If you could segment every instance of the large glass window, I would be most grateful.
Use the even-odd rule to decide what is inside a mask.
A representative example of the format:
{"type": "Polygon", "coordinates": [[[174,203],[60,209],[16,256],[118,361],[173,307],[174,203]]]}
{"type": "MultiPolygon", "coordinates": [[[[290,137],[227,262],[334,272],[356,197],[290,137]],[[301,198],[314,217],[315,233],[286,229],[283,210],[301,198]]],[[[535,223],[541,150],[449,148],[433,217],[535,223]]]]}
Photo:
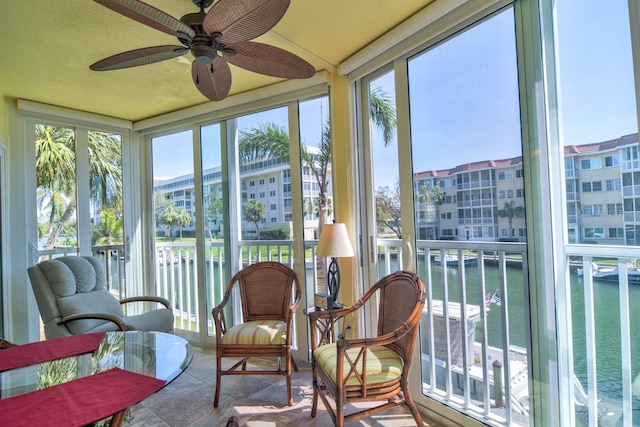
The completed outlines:
{"type": "MultiPolygon", "coordinates": [[[[640,171],[638,159],[637,90],[635,86],[631,25],[637,26],[637,16],[630,16],[630,10],[635,10],[634,2],[620,0],[609,2],[604,9],[597,1],[553,1],[555,42],[555,75],[558,82],[559,143],[580,162],[581,168],[575,171],[575,179],[582,191],[578,196],[582,209],[566,210],[578,216],[565,226],[572,230],[567,243],[579,243],[589,246],[565,248],[570,274],[566,287],[568,306],[559,307],[561,315],[571,319],[570,346],[572,350],[568,376],[574,375],[584,391],[584,396],[575,395],[577,423],[596,417],[604,424],[640,425],[640,405],[638,399],[632,396],[631,384],[640,374],[640,363],[631,356],[640,353],[640,316],[634,308],[640,301],[640,288],[634,285],[635,265],[640,254],[636,249],[640,217],[637,213],[637,176],[640,171]],[[595,155],[604,158],[604,169],[588,170],[601,166],[595,155]],[[602,191],[602,180],[606,185],[606,192],[602,191]],[[607,210],[604,216],[603,201],[607,210]]],[[[567,203],[571,203],[571,194],[566,194],[567,203]]]]}
{"type": "Polygon", "coordinates": [[[36,177],[36,207],[38,238],[38,249],[41,261],[62,255],[92,254],[104,261],[108,288],[122,298],[125,294],[124,280],[125,250],[123,206],[122,163],[122,138],[120,134],[40,123],[34,125],[36,177]]]}
{"type": "Polygon", "coordinates": [[[197,278],[195,264],[196,256],[195,215],[196,211],[195,200],[193,142],[193,132],[189,130],[153,138],[151,143],[153,176],[153,206],[155,238],[154,251],[154,266],[157,294],[170,300],[176,315],[175,328],[198,331],[200,326],[197,321],[199,312],[197,278]]]}
{"type": "Polygon", "coordinates": [[[514,12],[509,8],[408,59],[408,72],[414,207],[417,244],[418,270],[426,285],[428,297],[420,333],[423,394],[464,410],[467,414],[481,419],[488,416],[507,425],[528,425],[531,400],[528,391],[528,369],[531,351],[527,336],[529,327],[526,315],[528,286],[526,267],[524,197],[516,197],[524,188],[518,81],[516,58],[514,12]],[[454,181],[456,186],[440,185],[444,181],[454,181]],[[509,242],[509,247],[501,247],[502,242],[509,242]]]}
{"type": "Polygon", "coordinates": [[[394,81],[395,72],[390,71],[371,80],[368,84],[367,93],[371,164],[372,164],[371,177],[375,203],[375,211],[370,213],[372,222],[375,226],[375,232],[373,238],[376,243],[376,247],[371,249],[376,253],[377,261],[376,278],[380,278],[391,272],[402,268],[401,246],[402,230],[400,176],[398,158],[397,125],[396,101],[394,81]]]}
{"type": "Polygon", "coordinates": [[[77,191],[76,182],[76,142],[74,129],[43,124],[36,124],[35,129],[36,161],[36,178],[37,192],[36,199],[39,243],[38,248],[39,252],[60,250],[68,247],[68,253],[76,253],[78,244],[76,209],[77,205],[76,196],[77,191]]]}
{"type": "Polygon", "coordinates": [[[287,108],[281,107],[236,118],[240,180],[239,191],[241,195],[241,225],[240,230],[243,247],[242,259],[249,264],[259,260],[276,258],[285,262],[291,259],[292,249],[288,244],[292,238],[292,222],[286,219],[292,213],[290,208],[286,208],[285,201],[293,199],[290,187],[291,177],[286,175],[284,171],[290,171],[290,143],[288,127],[287,108]],[[259,240],[274,240],[287,241],[285,249],[274,245],[272,254],[266,246],[261,247],[259,240]],[[276,191],[273,197],[271,191],[276,191]]]}
{"type": "MultiPolygon", "coordinates": [[[[302,195],[303,211],[303,231],[305,242],[305,261],[307,296],[307,305],[311,306],[313,302],[313,296],[315,292],[327,293],[327,273],[328,263],[326,258],[315,256],[315,250],[323,225],[332,221],[334,216],[333,190],[332,183],[332,154],[329,106],[329,99],[326,95],[321,97],[305,100],[298,103],[301,152],[301,158],[303,189],[302,195]]],[[[290,202],[287,207],[292,207],[290,202]]]]}
{"type": "Polygon", "coordinates": [[[125,238],[124,229],[122,154],[122,146],[121,135],[106,132],[88,131],[89,171],[89,193],[90,197],[89,214],[92,253],[96,254],[105,255],[105,268],[112,289],[117,290],[120,298],[125,297],[125,278],[124,269],[127,261],[131,259],[129,240],[125,238]]]}
{"type": "MultiPolygon", "coordinates": [[[[153,161],[155,257],[154,264],[157,292],[170,299],[176,312],[176,328],[195,332],[203,330],[203,320],[208,326],[202,336],[214,334],[208,313],[221,301],[230,275],[244,266],[265,260],[278,261],[294,267],[294,235],[296,218],[302,218],[301,233],[312,242],[303,259],[311,261],[320,222],[326,222],[332,215],[332,208],[328,100],[326,96],[299,103],[300,138],[289,138],[290,107],[280,107],[231,118],[223,122],[200,126],[198,153],[194,153],[194,135],[192,129],[151,137],[151,148],[153,161]],[[301,146],[291,146],[293,140],[301,146]]],[[[307,267],[307,284],[317,284],[313,269],[307,267]]]]}

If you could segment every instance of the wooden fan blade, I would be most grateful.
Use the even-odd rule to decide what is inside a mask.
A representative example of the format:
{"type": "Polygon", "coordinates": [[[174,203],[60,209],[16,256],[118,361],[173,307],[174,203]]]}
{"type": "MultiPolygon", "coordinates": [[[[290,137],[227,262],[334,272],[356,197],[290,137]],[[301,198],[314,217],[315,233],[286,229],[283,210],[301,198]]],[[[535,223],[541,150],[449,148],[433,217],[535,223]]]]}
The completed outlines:
{"type": "Polygon", "coordinates": [[[133,67],[157,62],[177,57],[189,52],[189,49],[181,46],[164,45],[164,46],[149,47],[125,52],[106,58],[91,65],[90,69],[96,71],[105,71],[133,67]]]}
{"type": "Polygon", "coordinates": [[[146,25],[166,33],[177,37],[182,34],[187,35],[191,40],[195,35],[195,31],[190,27],[179,20],[152,6],[137,0],[93,0],[96,2],[114,11],[146,25]]]}
{"type": "Polygon", "coordinates": [[[230,89],[232,80],[230,68],[226,61],[221,56],[216,56],[210,65],[194,59],[192,66],[192,75],[194,83],[198,89],[204,96],[213,101],[218,101],[224,99],[227,95],[230,89]]]}
{"type": "Polygon", "coordinates": [[[233,44],[250,40],[263,34],[276,25],[289,7],[290,0],[219,0],[209,10],[203,22],[203,28],[207,34],[218,33],[222,34],[221,42],[225,44],[233,44]]]}
{"type": "Polygon", "coordinates": [[[314,75],[315,71],[313,66],[303,59],[292,53],[274,46],[255,42],[244,42],[228,47],[235,51],[235,55],[224,55],[224,58],[230,63],[236,66],[258,73],[275,77],[288,78],[308,78],[314,75]]]}

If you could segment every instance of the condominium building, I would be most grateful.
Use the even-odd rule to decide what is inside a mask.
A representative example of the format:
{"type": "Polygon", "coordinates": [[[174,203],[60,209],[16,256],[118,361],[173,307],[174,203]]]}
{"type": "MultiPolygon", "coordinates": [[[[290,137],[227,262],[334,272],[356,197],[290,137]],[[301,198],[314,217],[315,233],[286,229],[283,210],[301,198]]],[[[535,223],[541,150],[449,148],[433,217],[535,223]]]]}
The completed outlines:
{"type": "MultiPolygon", "coordinates": [[[[249,200],[257,200],[265,207],[265,215],[259,222],[260,230],[282,228],[290,231],[293,223],[291,168],[288,160],[269,158],[263,158],[240,166],[240,179],[239,192],[240,202],[243,207],[249,200]]],[[[160,194],[173,201],[174,205],[187,211],[191,216],[191,225],[182,228],[183,233],[195,231],[195,191],[193,173],[154,182],[154,194],[160,194]]],[[[304,205],[304,218],[305,238],[317,238],[318,219],[314,209],[308,207],[315,206],[315,202],[320,193],[320,186],[310,168],[302,166],[302,186],[304,205]]],[[[223,199],[223,187],[221,166],[203,170],[203,199],[206,206],[211,198],[223,199]]],[[[221,213],[218,217],[206,216],[206,225],[211,232],[221,234],[224,229],[224,219],[221,213]]],[[[241,227],[243,237],[249,239],[256,238],[258,234],[255,224],[242,218],[241,227]]],[[[306,146],[307,151],[315,156],[318,151],[317,147],[306,146]]],[[[163,228],[158,224],[158,230],[163,228]]]]}
{"type": "MultiPolygon", "coordinates": [[[[512,158],[481,161],[456,166],[450,169],[414,173],[414,184],[415,194],[420,194],[421,189],[439,189],[442,193],[441,204],[423,202],[415,204],[419,239],[475,240],[494,241],[524,241],[526,234],[524,211],[524,182],[522,156],[512,158]]],[[[568,241],[572,243],[585,243],[638,245],[640,241],[640,162],[638,144],[638,133],[607,141],[589,144],[565,146],[565,192],[568,241]]]]}

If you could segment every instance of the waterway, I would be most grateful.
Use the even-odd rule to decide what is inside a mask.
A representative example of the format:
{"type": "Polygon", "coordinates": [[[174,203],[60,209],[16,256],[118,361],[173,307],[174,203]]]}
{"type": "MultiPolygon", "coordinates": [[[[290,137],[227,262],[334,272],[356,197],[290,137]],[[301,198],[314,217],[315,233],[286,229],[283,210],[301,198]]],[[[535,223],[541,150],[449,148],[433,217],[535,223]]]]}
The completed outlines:
{"type": "MultiPolygon", "coordinates": [[[[593,285],[595,321],[595,354],[598,398],[621,405],[622,399],[622,367],[620,307],[620,294],[618,284],[594,281],[593,285]]],[[[506,303],[508,303],[509,334],[510,344],[527,348],[526,306],[523,273],[521,268],[508,266],[506,276],[507,294],[502,296],[502,305],[491,304],[486,323],[481,322],[477,324],[476,341],[480,340],[485,329],[487,333],[489,345],[503,349],[501,320],[506,303]]],[[[589,392],[587,373],[587,343],[584,303],[585,299],[584,278],[574,273],[570,277],[574,372],[588,394],[589,392]]],[[[635,356],[640,354],[640,310],[633,309],[640,306],[640,285],[633,284],[629,286],[630,323],[632,368],[632,379],[640,378],[640,360],[635,356]]],[[[465,276],[467,303],[479,305],[483,303],[485,298],[481,293],[477,266],[465,267],[465,276]]],[[[460,301],[461,278],[457,267],[449,267],[447,276],[449,301],[460,301]]],[[[485,265],[485,292],[492,294],[501,287],[498,267],[485,265]]],[[[432,266],[433,299],[442,299],[443,293],[442,267],[432,266]]],[[[634,425],[640,425],[640,399],[633,399],[634,425]]],[[[424,279],[427,273],[423,270],[419,273],[424,279]]]]}

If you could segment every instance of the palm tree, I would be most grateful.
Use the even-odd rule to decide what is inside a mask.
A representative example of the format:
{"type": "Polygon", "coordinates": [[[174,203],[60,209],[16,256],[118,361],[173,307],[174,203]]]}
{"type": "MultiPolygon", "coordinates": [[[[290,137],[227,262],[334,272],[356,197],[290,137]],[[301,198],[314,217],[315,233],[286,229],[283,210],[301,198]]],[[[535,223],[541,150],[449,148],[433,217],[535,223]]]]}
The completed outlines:
{"type": "Polygon", "coordinates": [[[190,213],[183,209],[174,205],[173,203],[169,203],[159,215],[159,220],[161,224],[163,224],[170,229],[171,240],[173,241],[173,228],[179,227],[180,235],[180,240],[182,240],[182,228],[189,225],[191,222],[191,217],[190,213]]]}
{"type": "Polygon", "coordinates": [[[123,219],[119,217],[114,209],[106,209],[102,211],[101,216],[100,224],[92,229],[92,245],[110,245],[123,241],[123,219]]]}
{"type": "Polygon", "coordinates": [[[324,124],[319,147],[319,151],[316,157],[314,157],[303,145],[301,154],[303,159],[303,163],[311,170],[319,187],[318,196],[315,201],[317,207],[318,221],[319,219],[318,229],[320,232],[327,219],[327,211],[329,202],[328,197],[329,183],[329,172],[331,164],[331,139],[330,124],[327,119],[324,124]]]}
{"type": "Polygon", "coordinates": [[[509,237],[512,237],[513,233],[513,217],[522,217],[524,213],[524,207],[520,206],[515,206],[515,201],[506,201],[504,205],[503,209],[497,210],[496,215],[500,217],[505,217],[508,219],[509,229],[509,237]]]}
{"type": "Polygon", "coordinates": [[[284,127],[271,123],[259,123],[257,126],[247,131],[239,131],[239,159],[241,164],[249,164],[265,158],[270,159],[279,159],[288,162],[290,157],[289,152],[289,137],[287,132],[284,127]]]}
{"type": "MultiPolygon", "coordinates": [[[[288,134],[284,128],[272,123],[265,124],[261,123],[256,127],[249,130],[240,132],[239,151],[240,163],[246,164],[262,158],[279,159],[289,162],[290,144],[288,134]]],[[[318,147],[319,151],[317,155],[312,155],[303,144],[301,148],[302,164],[311,170],[319,186],[317,205],[320,231],[327,218],[329,178],[329,173],[331,165],[331,134],[330,123],[328,119],[324,123],[318,147]]],[[[373,124],[382,131],[385,146],[391,142],[397,126],[396,110],[389,95],[378,87],[370,92],[370,117],[373,124]]]]}
{"type": "Polygon", "coordinates": [[[49,211],[48,226],[48,237],[45,245],[46,249],[52,249],[64,224],[73,217],[76,208],[75,191],[75,142],[72,129],[40,125],[36,125],[36,183],[39,190],[38,194],[39,198],[38,204],[49,211]]]}
{"type": "Polygon", "coordinates": [[[259,223],[265,216],[265,207],[262,203],[255,199],[251,199],[244,205],[243,210],[243,215],[245,220],[254,223],[256,228],[257,234],[257,240],[260,240],[260,232],[259,223]]]}
{"type": "MultiPolygon", "coordinates": [[[[38,189],[38,203],[43,210],[48,212],[48,235],[45,245],[45,249],[52,249],[65,225],[74,218],[77,206],[75,188],[76,181],[75,164],[75,135],[73,129],[46,125],[36,125],[36,182],[38,189]]],[[[122,194],[121,157],[120,140],[112,134],[91,131],[89,135],[90,182],[94,184],[91,196],[105,207],[121,206],[122,194]]]]}
{"type": "MultiPolygon", "coordinates": [[[[214,191],[209,191],[205,199],[205,210],[207,221],[207,225],[209,222],[211,220],[217,221],[219,217],[224,211],[224,205],[222,199],[218,198],[214,191]]],[[[211,239],[211,227],[207,227],[211,239]]]]}
{"type": "MultiPolygon", "coordinates": [[[[444,200],[445,195],[437,183],[432,187],[430,183],[428,182],[419,187],[416,196],[418,202],[425,204],[426,220],[436,223],[439,216],[439,210],[444,200]]],[[[434,230],[434,235],[428,238],[434,239],[437,238],[437,230],[434,230]]]]}
{"type": "Polygon", "coordinates": [[[398,239],[402,239],[401,212],[400,191],[399,184],[397,181],[395,187],[392,189],[387,186],[378,188],[375,195],[376,201],[376,222],[379,233],[383,233],[387,230],[391,230],[396,235],[398,239]]]}
{"type": "Polygon", "coordinates": [[[118,212],[122,212],[122,166],[121,143],[120,139],[112,134],[103,132],[91,131],[89,134],[89,172],[92,192],[91,196],[96,200],[113,208],[118,212]]]}
{"type": "MultiPolygon", "coordinates": [[[[284,128],[272,123],[261,123],[256,127],[252,128],[248,131],[241,131],[239,141],[239,156],[241,164],[247,164],[262,159],[278,159],[288,162],[290,161],[290,142],[288,134],[284,128]]],[[[310,170],[319,186],[318,197],[316,201],[319,221],[319,231],[325,222],[328,203],[329,173],[331,162],[331,136],[329,123],[327,120],[324,124],[317,155],[310,152],[305,145],[301,145],[301,159],[303,166],[310,170]]]]}
{"type": "Polygon", "coordinates": [[[396,110],[389,95],[380,88],[376,86],[370,93],[369,100],[370,118],[374,126],[381,131],[385,145],[385,147],[389,145],[392,139],[397,126],[396,110]]]}

